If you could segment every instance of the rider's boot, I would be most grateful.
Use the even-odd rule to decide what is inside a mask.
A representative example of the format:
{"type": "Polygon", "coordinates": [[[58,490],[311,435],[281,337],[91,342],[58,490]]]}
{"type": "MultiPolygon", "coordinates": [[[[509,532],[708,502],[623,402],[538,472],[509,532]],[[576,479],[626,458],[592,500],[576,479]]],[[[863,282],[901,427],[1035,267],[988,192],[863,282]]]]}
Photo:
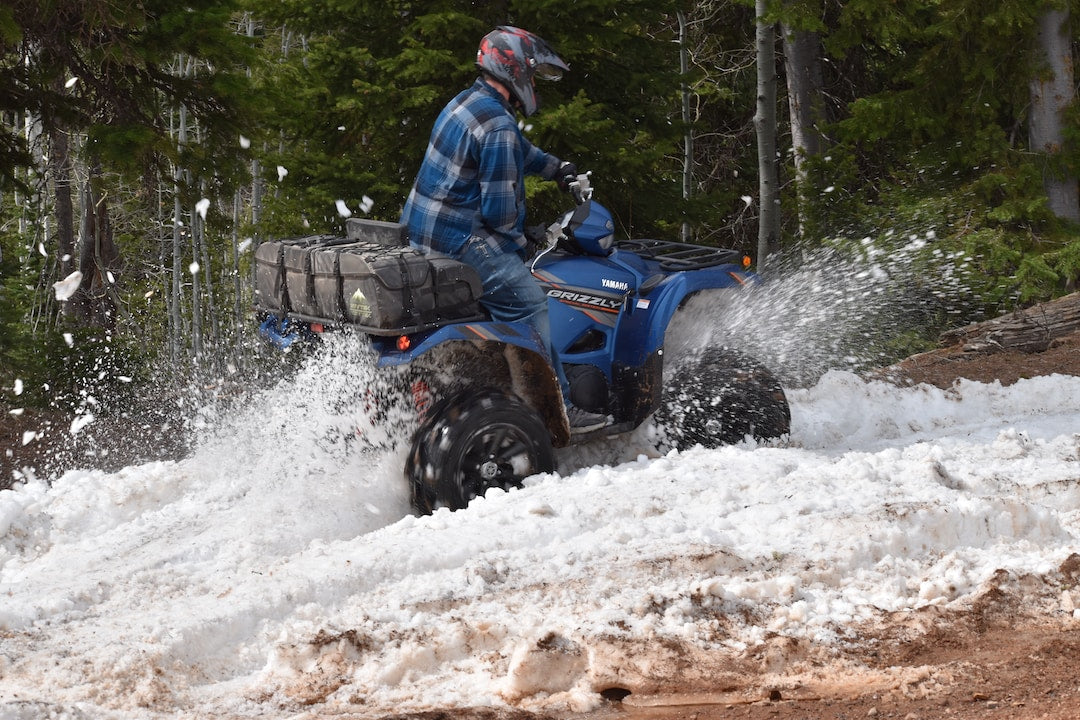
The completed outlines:
{"type": "Polygon", "coordinates": [[[566,411],[569,422],[571,434],[578,434],[600,429],[608,425],[610,421],[609,416],[590,412],[577,407],[567,402],[566,407],[566,411]]]}

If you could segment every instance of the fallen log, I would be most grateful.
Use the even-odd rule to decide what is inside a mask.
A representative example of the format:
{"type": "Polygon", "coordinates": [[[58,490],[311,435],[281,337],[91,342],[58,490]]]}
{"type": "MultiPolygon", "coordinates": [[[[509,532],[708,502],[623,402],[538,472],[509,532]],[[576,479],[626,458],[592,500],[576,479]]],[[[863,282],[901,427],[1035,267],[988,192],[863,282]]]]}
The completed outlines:
{"type": "Polygon", "coordinates": [[[987,353],[1009,350],[1031,353],[1046,351],[1057,338],[1080,331],[1080,291],[1051,301],[1026,308],[989,320],[972,324],[943,333],[941,339],[946,346],[961,345],[964,352],[987,353]]]}

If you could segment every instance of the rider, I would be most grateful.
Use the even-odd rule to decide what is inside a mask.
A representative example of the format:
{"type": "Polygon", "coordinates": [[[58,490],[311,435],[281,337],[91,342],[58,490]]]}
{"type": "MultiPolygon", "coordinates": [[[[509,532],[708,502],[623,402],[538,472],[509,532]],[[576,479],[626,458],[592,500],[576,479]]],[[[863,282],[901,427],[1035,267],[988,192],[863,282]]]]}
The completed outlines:
{"type": "Polygon", "coordinates": [[[514,110],[529,118],[539,107],[533,77],[557,80],[568,67],[542,39],[527,31],[502,25],[484,37],[476,54],[480,77],[446,105],[435,122],[423,162],[403,210],[401,222],[407,226],[412,246],[425,251],[437,251],[471,265],[478,271],[484,288],[480,301],[496,321],[522,321],[534,327],[549,351],[563,394],[571,431],[579,433],[604,427],[608,417],[579,409],[569,402],[569,386],[556,348],[552,345],[546,295],[522,260],[529,247],[524,234],[525,202],[524,175],[529,174],[556,181],[564,191],[577,176],[577,167],[533,146],[520,131],[514,110]]]}

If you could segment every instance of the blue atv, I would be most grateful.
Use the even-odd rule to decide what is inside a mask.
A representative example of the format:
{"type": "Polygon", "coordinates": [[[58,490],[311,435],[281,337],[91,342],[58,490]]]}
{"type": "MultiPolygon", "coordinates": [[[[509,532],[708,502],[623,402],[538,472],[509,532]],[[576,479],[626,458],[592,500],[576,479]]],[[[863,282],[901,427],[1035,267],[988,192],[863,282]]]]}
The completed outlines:
{"type": "Polygon", "coordinates": [[[791,414],[778,379],[759,363],[725,347],[703,348],[677,368],[664,368],[665,334],[674,316],[690,297],[703,291],[742,292],[757,281],[737,251],[658,240],[614,240],[612,215],[592,198],[587,174],[575,184],[576,207],[538,234],[538,253],[530,262],[533,274],[547,291],[552,334],[570,384],[571,402],[585,410],[610,416],[611,424],[590,433],[572,436],[548,353],[531,327],[523,323],[491,321],[479,304],[481,284],[473,268],[449,258],[423,254],[408,247],[402,225],[350,218],[346,237],[318,236],[262,243],[256,253],[256,302],[263,336],[281,348],[337,328],[354,331],[373,345],[380,367],[408,366],[401,380],[403,396],[412,400],[419,425],[413,434],[405,470],[414,507],[423,514],[443,505],[458,510],[491,487],[518,488],[527,476],[554,470],[554,448],[632,431],[652,416],[670,448],[715,447],[747,439],[771,440],[788,434],[791,414]]]}

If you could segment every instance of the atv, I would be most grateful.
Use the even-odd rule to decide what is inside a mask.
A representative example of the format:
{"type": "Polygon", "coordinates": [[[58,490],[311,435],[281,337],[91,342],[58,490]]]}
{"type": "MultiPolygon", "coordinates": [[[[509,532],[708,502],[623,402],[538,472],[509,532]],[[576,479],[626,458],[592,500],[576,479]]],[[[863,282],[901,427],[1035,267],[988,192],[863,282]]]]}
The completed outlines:
{"type": "Polygon", "coordinates": [[[726,347],[705,347],[677,366],[665,367],[665,334],[676,313],[693,296],[704,291],[742,292],[759,281],[737,251],[661,240],[615,238],[611,213],[593,198],[587,173],[572,184],[577,205],[534,237],[539,246],[530,268],[547,293],[552,334],[570,384],[571,402],[584,410],[609,416],[609,425],[581,436],[570,432],[559,385],[547,351],[532,328],[521,322],[493,322],[480,305],[481,283],[472,267],[446,257],[422,253],[410,247],[400,224],[349,218],[346,237],[315,236],[262,243],[256,251],[256,303],[262,337],[282,348],[336,329],[353,331],[372,345],[380,367],[408,366],[405,394],[412,399],[419,425],[411,437],[405,472],[415,510],[427,514],[440,505],[459,510],[492,487],[519,488],[526,477],[555,469],[554,449],[631,431],[654,416],[668,446],[684,450],[697,444],[710,448],[754,438],[767,441],[788,434],[791,414],[778,379],[760,363],[726,347]]]}

